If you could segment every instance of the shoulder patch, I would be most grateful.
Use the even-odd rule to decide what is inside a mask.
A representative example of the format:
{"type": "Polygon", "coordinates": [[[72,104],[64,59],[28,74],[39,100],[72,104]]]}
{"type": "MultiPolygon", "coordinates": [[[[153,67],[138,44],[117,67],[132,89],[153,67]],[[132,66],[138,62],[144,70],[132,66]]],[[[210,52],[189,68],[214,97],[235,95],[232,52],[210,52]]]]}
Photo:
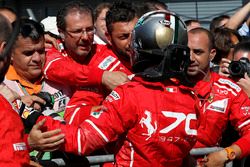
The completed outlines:
{"type": "Polygon", "coordinates": [[[213,102],[207,106],[207,109],[217,112],[221,113],[225,113],[228,105],[228,99],[221,99],[223,100],[218,100],[213,102]]]}
{"type": "Polygon", "coordinates": [[[109,66],[109,65],[115,61],[116,59],[116,58],[110,55],[104,59],[98,66],[98,68],[103,69],[101,70],[106,70],[109,66]]]}
{"type": "Polygon", "coordinates": [[[242,91],[241,90],[241,88],[235,83],[227,79],[220,78],[218,81],[219,83],[227,85],[231,88],[236,90],[238,92],[242,91]]]}
{"type": "Polygon", "coordinates": [[[98,119],[103,112],[102,110],[100,111],[94,111],[90,113],[92,114],[89,114],[97,119],[98,119]]]}
{"type": "Polygon", "coordinates": [[[115,100],[119,100],[120,98],[119,94],[115,91],[112,91],[105,99],[106,101],[113,102],[115,100]]]}
{"type": "Polygon", "coordinates": [[[23,142],[19,142],[21,143],[14,143],[13,146],[14,151],[20,151],[27,150],[26,144],[23,142]]]}
{"type": "Polygon", "coordinates": [[[115,100],[119,100],[120,98],[119,94],[115,91],[112,91],[110,94],[111,97],[115,100]]]}

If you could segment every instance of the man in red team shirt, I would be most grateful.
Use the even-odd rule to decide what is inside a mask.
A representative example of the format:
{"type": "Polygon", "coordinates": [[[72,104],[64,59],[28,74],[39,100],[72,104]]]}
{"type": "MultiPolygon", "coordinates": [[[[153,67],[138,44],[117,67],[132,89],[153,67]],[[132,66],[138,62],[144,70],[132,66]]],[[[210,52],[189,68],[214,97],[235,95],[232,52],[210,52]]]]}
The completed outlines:
{"type": "Polygon", "coordinates": [[[74,92],[82,87],[86,86],[101,87],[101,83],[110,89],[112,89],[116,86],[128,80],[126,74],[120,72],[116,72],[112,73],[108,71],[104,71],[100,69],[94,67],[88,66],[92,57],[100,51],[100,48],[93,44],[93,38],[95,29],[93,22],[93,13],[91,8],[87,5],[81,2],[77,1],[71,1],[65,5],[62,9],[60,9],[57,15],[57,25],[60,36],[65,49],[59,51],[55,48],[49,49],[46,55],[46,60],[45,65],[43,70],[46,79],[52,82],[58,83],[63,85],[74,92]]]}
{"type": "Polygon", "coordinates": [[[185,76],[185,69],[187,68],[189,58],[187,45],[187,32],[184,23],[175,15],[162,10],[148,13],[141,17],[137,23],[134,30],[134,38],[135,54],[132,58],[133,64],[133,69],[137,71],[137,75],[132,82],[119,86],[110,94],[102,104],[105,109],[92,113],[90,117],[78,126],[64,125],[49,118],[39,117],[39,125],[35,125],[44,130],[48,130],[60,127],[65,135],[65,142],[60,149],[80,155],[85,155],[119,138],[122,142],[115,156],[115,166],[158,166],[179,167],[183,165],[183,160],[188,154],[190,150],[196,142],[196,114],[194,111],[194,101],[196,98],[189,87],[182,85],[176,80],[170,80],[169,77],[181,77],[185,76]]]}
{"type": "MultiPolygon", "coordinates": [[[[15,167],[24,166],[29,166],[29,157],[27,145],[24,138],[24,128],[21,120],[17,112],[13,110],[13,106],[11,106],[10,102],[6,99],[2,93],[3,90],[1,86],[0,105],[0,122],[1,126],[0,137],[0,158],[1,156],[0,162],[0,166],[11,166],[15,167]]],[[[4,16],[0,15],[0,51],[1,55],[0,64],[0,81],[1,84],[7,71],[9,66],[10,61],[10,57],[9,53],[3,54],[8,39],[10,38],[12,29],[11,25],[8,21],[4,16]]]]}
{"type": "MultiPolygon", "coordinates": [[[[132,75],[131,68],[130,59],[132,51],[131,50],[131,41],[132,31],[138,19],[135,10],[130,2],[120,1],[113,3],[110,9],[107,13],[106,19],[108,32],[106,32],[107,38],[109,42],[107,45],[95,45],[98,51],[93,56],[90,61],[88,65],[94,67],[98,69],[112,72],[113,71],[119,71],[123,72],[128,75],[132,75]]],[[[100,105],[104,98],[111,92],[103,87],[86,86],[78,88],[71,98],[66,109],[64,117],[69,124],[73,124],[78,125],[89,116],[92,109],[92,107],[100,105]]]]}
{"type": "Polygon", "coordinates": [[[214,72],[210,72],[209,63],[215,56],[216,52],[213,46],[213,38],[210,32],[203,28],[196,28],[188,31],[188,45],[190,49],[190,55],[191,63],[187,71],[190,78],[196,84],[194,88],[195,92],[199,98],[199,101],[196,107],[200,112],[198,133],[195,148],[212,147],[219,146],[223,131],[226,129],[229,121],[239,133],[241,137],[230,146],[220,151],[209,154],[204,160],[206,167],[223,167],[226,162],[245,157],[250,154],[250,115],[247,114],[250,106],[250,101],[244,91],[235,83],[231,80],[225,77],[223,77],[214,72]]]}

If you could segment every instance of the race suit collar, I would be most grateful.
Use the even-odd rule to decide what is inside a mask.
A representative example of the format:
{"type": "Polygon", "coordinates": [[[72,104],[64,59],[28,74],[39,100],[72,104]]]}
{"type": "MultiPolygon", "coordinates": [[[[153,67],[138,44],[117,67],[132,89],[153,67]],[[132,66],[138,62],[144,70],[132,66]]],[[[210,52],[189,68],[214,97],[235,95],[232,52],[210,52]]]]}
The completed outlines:
{"type": "Polygon", "coordinates": [[[183,85],[181,85],[179,80],[174,78],[171,78],[162,82],[151,82],[147,81],[142,78],[138,76],[136,76],[132,78],[132,81],[136,81],[139,82],[145,86],[150,87],[154,87],[160,89],[162,89],[164,92],[166,89],[166,87],[172,86],[179,87],[181,89],[189,91],[193,91],[193,89],[194,88],[183,85]]]}
{"type": "Polygon", "coordinates": [[[204,98],[205,97],[212,92],[213,82],[214,84],[215,79],[217,76],[217,74],[213,72],[211,72],[210,75],[210,80],[208,81],[202,80],[197,82],[195,86],[194,87],[195,92],[199,95],[199,96],[204,98]]]}

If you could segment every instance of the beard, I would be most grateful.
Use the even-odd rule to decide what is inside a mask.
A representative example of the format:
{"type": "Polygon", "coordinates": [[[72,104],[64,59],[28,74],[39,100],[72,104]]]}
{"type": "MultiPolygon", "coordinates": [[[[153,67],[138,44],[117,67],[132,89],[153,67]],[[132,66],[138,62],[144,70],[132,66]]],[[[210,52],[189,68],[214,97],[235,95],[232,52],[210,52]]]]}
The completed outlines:
{"type": "Polygon", "coordinates": [[[118,50],[116,51],[118,56],[123,58],[125,60],[130,61],[130,55],[129,55],[125,52],[121,50],[118,50]]]}

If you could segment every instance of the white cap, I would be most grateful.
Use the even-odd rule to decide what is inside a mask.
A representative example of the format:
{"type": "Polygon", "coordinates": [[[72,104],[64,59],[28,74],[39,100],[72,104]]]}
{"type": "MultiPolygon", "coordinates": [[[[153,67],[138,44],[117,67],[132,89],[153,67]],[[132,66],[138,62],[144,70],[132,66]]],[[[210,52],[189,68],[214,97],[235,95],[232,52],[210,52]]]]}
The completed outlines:
{"type": "Polygon", "coordinates": [[[56,35],[60,35],[59,34],[57,27],[56,17],[54,16],[49,16],[47,17],[40,22],[44,25],[44,29],[46,33],[47,31],[52,33],[56,35]]]}

